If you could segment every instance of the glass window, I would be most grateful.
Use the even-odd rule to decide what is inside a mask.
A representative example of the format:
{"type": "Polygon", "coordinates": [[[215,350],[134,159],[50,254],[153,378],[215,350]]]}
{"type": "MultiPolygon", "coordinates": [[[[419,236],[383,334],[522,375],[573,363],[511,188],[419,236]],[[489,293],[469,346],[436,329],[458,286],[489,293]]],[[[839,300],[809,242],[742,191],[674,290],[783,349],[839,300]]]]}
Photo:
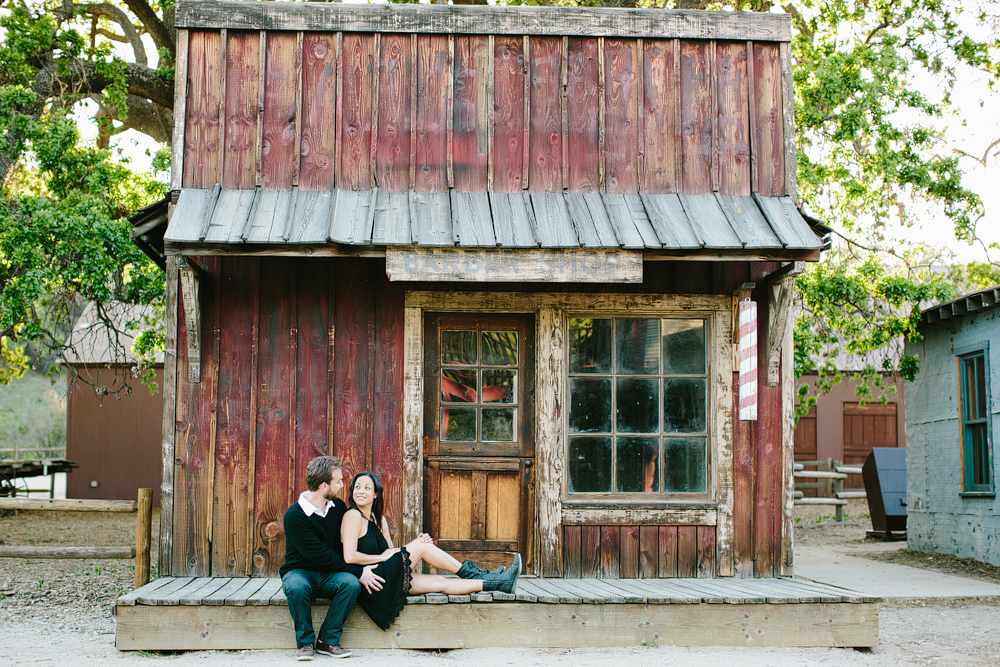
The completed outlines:
{"type": "Polygon", "coordinates": [[[568,325],[569,408],[568,413],[568,488],[570,493],[673,494],[707,493],[708,487],[708,443],[707,420],[708,388],[705,321],[701,319],[613,318],[570,318],[568,325]]]}
{"type": "Polygon", "coordinates": [[[963,443],[965,468],[964,491],[969,492],[993,492],[992,466],[990,442],[988,369],[985,350],[976,352],[959,357],[962,415],[963,443]]]}
{"type": "Polygon", "coordinates": [[[442,330],[440,348],[440,437],[441,441],[470,443],[481,442],[516,442],[516,428],[519,372],[518,359],[518,332],[511,331],[442,330]]]}

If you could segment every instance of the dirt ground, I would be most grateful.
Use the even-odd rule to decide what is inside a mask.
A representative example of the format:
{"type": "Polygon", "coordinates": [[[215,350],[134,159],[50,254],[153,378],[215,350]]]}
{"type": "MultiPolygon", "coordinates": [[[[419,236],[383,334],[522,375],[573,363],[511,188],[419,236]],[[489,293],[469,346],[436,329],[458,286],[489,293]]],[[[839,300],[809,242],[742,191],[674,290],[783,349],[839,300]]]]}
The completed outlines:
{"type": "MultiPolygon", "coordinates": [[[[482,667],[545,665],[630,667],[637,659],[661,665],[714,665],[737,662],[742,667],[781,665],[834,665],[876,667],[891,665],[949,665],[974,667],[1000,665],[1000,599],[973,599],[953,601],[918,601],[880,605],[880,645],[872,651],[818,648],[803,649],[642,647],[615,649],[536,649],[460,650],[446,652],[358,650],[351,664],[385,667],[396,665],[445,665],[482,667]]],[[[121,653],[114,649],[113,599],[132,588],[134,576],[131,561],[28,560],[2,559],[0,567],[0,663],[11,665],[146,665],[162,663],[205,666],[262,665],[293,660],[291,651],[212,651],[181,653],[121,653]]],[[[905,543],[864,539],[870,526],[863,501],[850,504],[844,524],[834,523],[827,508],[798,507],[795,535],[796,543],[829,548],[833,551],[1000,583],[1000,568],[946,556],[907,552],[905,543]]],[[[0,517],[0,545],[128,546],[134,543],[134,515],[100,515],[65,513],[23,513],[0,517]]],[[[153,536],[158,535],[158,515],[154,514],[153,536]]]]}

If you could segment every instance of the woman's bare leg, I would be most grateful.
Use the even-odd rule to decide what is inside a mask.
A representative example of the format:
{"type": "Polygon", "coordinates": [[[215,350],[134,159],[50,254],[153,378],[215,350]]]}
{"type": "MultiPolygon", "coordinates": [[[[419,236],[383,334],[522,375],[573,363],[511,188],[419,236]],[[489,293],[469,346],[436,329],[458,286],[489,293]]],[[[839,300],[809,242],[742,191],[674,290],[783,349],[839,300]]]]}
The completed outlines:
{"type": "Polygon", "coordinates": [[[452,595],[462,595],[483,590],[483,582],[479,580],[459,579],[435,575],[412,573],[410,595],[419,595],[427,593],[442,593],[452,595]]]}
{"type": "Polygon", "coordinates": [[[414,567],[421,559],[437,569],[455,573],[462,567],[460,562],[449,554],[432,543],[427,543],[414,540],[406,545],[405,547],[410,555],[411,563],[414,567]]]}

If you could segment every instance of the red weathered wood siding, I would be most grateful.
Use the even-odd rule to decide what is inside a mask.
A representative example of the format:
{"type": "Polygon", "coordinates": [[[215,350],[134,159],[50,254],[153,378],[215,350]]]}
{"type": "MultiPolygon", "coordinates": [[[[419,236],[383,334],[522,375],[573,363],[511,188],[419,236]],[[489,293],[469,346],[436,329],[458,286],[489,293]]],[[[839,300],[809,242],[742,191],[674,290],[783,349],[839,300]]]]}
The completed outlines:
{"type": "Polygon", "coordinates": [[[362,470],[376,470],[386,487],[386,512],[394,519],[393,531],[398,541],[402,493],[402,338],[403,290],[387,282],[382,261],[352,260],[226,257],[193,259],[207,272],[201,282],[203,359],[201,383],[187,383],[183,308],[178,309],[181,349],[178,363],[175,443],[174,546],[169,562],[174,575],[249,576],[274,575],[284,558],[283,513],[305,487],[305,465],[316,455],[330,453],[341,457],[348,477],[362,470]]]}
{"type": "Polygon", "coordinates": [[[780,50],[776,42],[655,39],[374,33],[268,32],[221,31],[190,30],[182,186],[252,188],[353,189],[495,191],[661,193],[666,192],[779,195],[787,192],[780,50]]]}
{"type": "Polygon", "coordinates": [[[668,578],[683,577],[713,578],[717,576],[715,553],[715,527],[684,525],[572,525],[563,527],[563,576],[575,578],[668,578]]]}
{"type": "MultiPolygon", "coordinates": [[[[346,476],[373,469],[385,483],[386,507],[397,541],[404,483],[402,472],[403,317],[405,289],[446,289],[445,285],[389,283],[383,259],[246,257],[192,257],[207,272],[201,283],[203,363],[201,383],[187,383],[184,309],[178,308],[178,359],[176,393],[173,547],[169,562],[174,576],[275,574],[284,556],[282,513],[304,487],[304,465],[317,454],[332,453],[344,460],[346,476]]],[[[736,576],[772,576],[780,573],[783,480],[780,390],[761,384],[759,422],[734,422],[733,453],[734,532],[732,547],[736,576]]],[[[685,525],[565,526],[563,548],[564,576],[641,577],[702,577],[718,575],[715,526],[685,525]]],[[[746,280],[758,280],[777,265],[767,263],[655,262],[646,263],[642,285],[565,285],[566,291],[729,294],[746,280]]],[[[482,291],[545,292],[548,283],[480,285],[482,291]]],[[[762,290],[754,295],[758,303],[766,303],[762,290]]]]}

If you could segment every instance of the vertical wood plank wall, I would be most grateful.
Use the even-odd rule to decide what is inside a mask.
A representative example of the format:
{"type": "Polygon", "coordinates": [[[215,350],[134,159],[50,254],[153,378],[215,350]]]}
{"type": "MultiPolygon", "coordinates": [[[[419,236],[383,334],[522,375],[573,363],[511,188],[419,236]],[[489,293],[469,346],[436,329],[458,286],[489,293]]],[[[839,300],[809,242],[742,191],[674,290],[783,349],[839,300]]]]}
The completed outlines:
{"type": "Polygon", "coordinates": [[[786,160],[785,115],[790,108],[783,86],[780,44],[774,42],[538,37],[473,35],[217,31],[189,30],[182,187],[208,188],[219,182],[226,188],[305,189],[391,190],[497,192],[665,192],[782,195],[794,190],[786,160]]]}
{"type": "MultiPolygon", "coordinates": [[[[203,271],[203,381],[188,383],[186,355],[177,355],[175,432],[173,542],[168,565],[173,576],[273,575],[284,558],[282,514],[305,485],[305,464],[318,454],[333,453],[344,461],[346,475],[373,469],[383,480],[394,539],[399,541],[403,488],[402,430],[404,289],[442,289],[441,285],[389,283],[382,259],[195,257],[203,271]]],[[[771,576],[780,574],[783,519],[780,388],[760,386],[761,421],[733,423],[733,558],[736,577],[771,576]]],[[[563,526],[563,576],[651,577],[717,577],[715,526],[663,525],[563,526]]],[[[647,262],[642,285],[599,286],[598,291],[731,294],[734,288],[777,267],[769,263],[647,262]]],[[[483,285],[483,291],[547,291],[547,284],[483,285]]],[[[178,349],[184,349],[187,331],[182,308],[178,308],[178,349]]],[[[594,285],[568,285],[570,291],[594,291],[594,285]]]]}
{"type": "MultiPolygon", "coordinates": [[[[393,518],[394,540],[398,540],[402,493],[402,289],[387,282],[383,262],[364,260],[215,257],[193,259],[207,272],[200,285],[204,306],[202,382],[187,383],[186,355],[179,355],[175,431],[173,545],[169,566],[174,576],[274,576],[284,557],[283,513],[305,487],[305,464],[318,454],[333,453],[343,460],[347,477],[363,470],[376,470],[386,487],[386,513],[393,518]]],[[[182,348],[187,330],[180,307],[178,337],[182,348]]]]}

